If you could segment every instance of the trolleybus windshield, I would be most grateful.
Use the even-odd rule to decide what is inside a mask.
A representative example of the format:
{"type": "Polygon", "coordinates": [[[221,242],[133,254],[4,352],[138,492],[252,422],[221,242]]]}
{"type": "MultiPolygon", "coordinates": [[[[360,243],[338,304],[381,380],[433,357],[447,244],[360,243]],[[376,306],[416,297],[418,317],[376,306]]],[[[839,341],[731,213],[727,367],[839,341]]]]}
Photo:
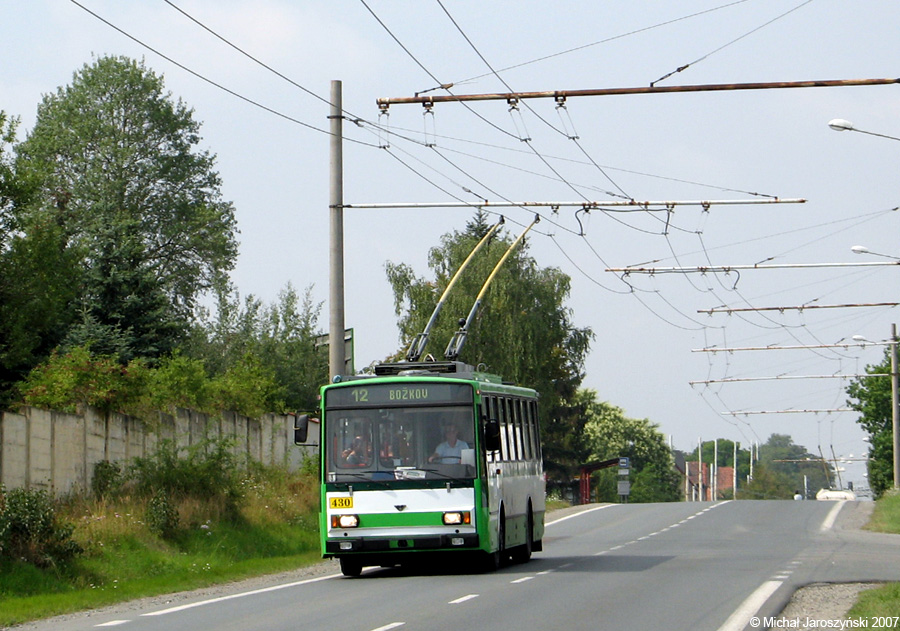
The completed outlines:
{"type": "Polygon", "coordinates": [[[473,406],[465,405],[374,407],[354,407],[326,410],[324,422],[326,482],[347,482],[366,480],[468,479],[474,478],[476,471],[473,406]]]}

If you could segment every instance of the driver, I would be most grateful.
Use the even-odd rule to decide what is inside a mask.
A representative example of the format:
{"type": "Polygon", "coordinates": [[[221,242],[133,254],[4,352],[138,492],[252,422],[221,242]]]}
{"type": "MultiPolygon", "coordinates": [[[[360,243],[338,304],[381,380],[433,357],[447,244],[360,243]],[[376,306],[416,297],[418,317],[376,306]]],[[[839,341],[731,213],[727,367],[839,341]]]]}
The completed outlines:
{"type": "Polygon", "coordinates": [[[444,427],[445,440],[437,446],[434,453],[428,458],[428,462],[432,463],[436,462],[442,464],[457,464],[461,462],[462,450],[470,448],[465,441],[458,440],[458,429],[455,424],[451,423],[444,427]]]}

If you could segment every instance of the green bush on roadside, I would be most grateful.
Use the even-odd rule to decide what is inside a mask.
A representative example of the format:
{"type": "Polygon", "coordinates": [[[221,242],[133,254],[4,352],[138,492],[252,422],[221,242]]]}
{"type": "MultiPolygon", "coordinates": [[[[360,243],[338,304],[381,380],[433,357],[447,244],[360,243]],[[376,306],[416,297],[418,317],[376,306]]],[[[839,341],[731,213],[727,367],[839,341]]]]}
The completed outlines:
{"type": "Polygon", "coordinates": [[[0,557],[12,560],[21,560],[39,567],[48,567],[63,564],[82,552],[82,548],[72,538],[74,526],[57,519],[52,498],[47,492],[39,490],[13,489],[8,492],[0,486],[0,557]]]}
{"type": "Polygon", "coordinates": [[[47,361],[35,367],[17,386],[22,403],[30,406],[73,413],[81,406],[87,405],[108,412],[121,412],[145,418],[156,410],[168,411],[175,407],[188,407],[210,415],[227,409],[254,418],[270,412],[281,413],[285,411],[283,388],[279,385],[273,370],[252,354],[246,354],[219,375],[209,375],[203,361],[177,354],[162,358],[152,367],[139,358],[122,365],[115,356],[92,353],[89,346],[79,346],[62,353],[54,352],[47,361]]]}
{"type": "Polygon", "coordinates": [[[155,453],[145,457],[135,458],[127,468],[126,478],[136,494],[143,497],[152,497],[161,492],[166,494],[174,501],[189,497],[205,500],[222,499],[228,506],[235,507],[241,495],[240,474],[243,469],[232,451],[233,440],[227,439],[210,439],[188,447],[179,447],[171,440],[161,441],[155,453]]]}
{"type": "Polygon", "coordinates": [[[105,499],[114,496],[120,492],[124,481],[122,469],[117,463],[104,460],[95,463],[91,483],[91,489],[94,497],[98,499],[105,499]]]}
{"type": "Polygon", "coordinates": [[[148,503],[145,520],[148,527],[154,534],[164,538],[172,538],[176,533],[178,529],[180,519],[177,509],[170,500],[168,495],[165,491],[161,490],[155,493],[150,499],[148,503]]]}

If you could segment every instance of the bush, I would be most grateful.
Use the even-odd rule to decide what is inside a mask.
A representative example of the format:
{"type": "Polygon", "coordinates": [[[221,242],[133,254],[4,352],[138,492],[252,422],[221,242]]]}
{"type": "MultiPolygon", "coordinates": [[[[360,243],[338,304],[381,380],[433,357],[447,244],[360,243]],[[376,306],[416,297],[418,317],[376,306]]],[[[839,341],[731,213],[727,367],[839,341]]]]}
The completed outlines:
{"type": "Polygon", "coordinates": [[[51,497],[44,491],[20,489],[14,489],[7,492],[0,486],[0,556],[13,560],[21,560],[43,568],[64,563],[83,551],[81,547],[71,538],[74,528],[71,524],[62,523],[57,519],[51,497]]]}
{"type": "Polygon", "coordinates": [[[273,370],[265,366],[257,356],[247,353],[237,363],[229,366],[225,374],[213,380],[211,386],[219,409],[235,411],[246,416],[257,418],[268,412],[283,413],[285,408],[282,398],[283,388],[278,384],[273,370]]]}
{"type": "Polygon", "coordinates": [[[148,504],[145,519],[147,525],[150,530],[161,537],[167,538],[171,538],[177,531],[179,523],[179,515],[176,508],[171,502],[165,491],[157,491],[150,500],[148,504]]]}
{"type": "Polygon", "coordinates": [[[47,361],[35,367],[16,387],[25,405],[73,413],[83,404],[105,411],[116,411],[142,416],[153,410],[170,410],[174,407],[187,407],[208,413],[229,410],[255,419],[269,412],[281,413],[285,412],[284,387],[280,385],[273,370],[252,354],[246,354],[223,374],[211,379],[208,375],[203,361],[189,358],[177,353],[160,361],[158,367],[150,367],[143,359],[136,359],[123,366],[114,356],[94,354],[88,346],[79,346],[61,354],[55,351],[47,361]]]}
{"type": "Polygon", "coordinates": [[[95,464],[91,484],[92,491],[95,498],[100,499],[105,499],[114,496],[120,492],[124,481],[121,468],[118,464],[108,461],[100,461],[95,464]]]}
{"type": "Polygon", "coordinates": [[[141,360],[135,360],[124,366],[111,356],[93,355],[87,346],[73,348],[63,355],[54,352],[46,362],[34,368],[18,387],[25,403],[32,406],[74,413],[79,405],[88,405],[106,411],[121,411],[135,404],[144,395],[148,369],[141,360]]]}
{"type": "Polygon", "coordinates": [[[203,362],[196,359],[191,359],[177,352],[170,357],[162,359],[157,368],[151,371],[149,391],[150,404],[154,409],[169,410],[174,407],[189,408],[205,412],[213,412],[212,387],[203,362]]]}
{"type": "Polygon", "coordinates": [[[230,504],[235,504],[240,496],[239,464],[231,449],[231,440],[210,440],[185,448],[179,448],[171,440],[161,441],[156,452],[149,456],[134,459],[128,470],[127,476],[139,495],[151,497],[163,491],[172,501],[187,497],[203,499],[223,498],[230,504]]]}

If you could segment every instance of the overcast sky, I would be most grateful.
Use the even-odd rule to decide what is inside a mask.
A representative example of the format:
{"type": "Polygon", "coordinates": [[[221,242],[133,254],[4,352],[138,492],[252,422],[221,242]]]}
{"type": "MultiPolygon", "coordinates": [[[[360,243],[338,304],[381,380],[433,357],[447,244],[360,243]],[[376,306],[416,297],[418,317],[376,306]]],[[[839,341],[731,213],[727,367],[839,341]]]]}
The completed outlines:
{"type": "MultiPolygon", "coordinates": [[[[376,98],[409,96],[453,82],[453,94],[808,80],[897,78],[900,5],[892,1],[801,0],[570,2],[423,0],[177,0],[112,1],[33,0],[4,3],[0,30],[0,109],[22,118],[21,137],[31,129],[40,96],[70,82],[74,71],[100,54],[143,58],[202,121],[203,146],[217,155],[224,196],[235,203],[242,247],[233,279],[240,292],[271,302],[288,283],[328,299],[328,95],[331,80],[342,80],[345,121],[344,203],[476,201],[666,201],[807,199],[805,204],[658,205],[641,212],[544,208],[528,247],[540,266],[559,268],[571,277],[573,321],[596,332],[584,383],[631,417],[651,419],[680,449],[692,449],[700,437],[764,442],[773,432],[786,433],[815,453],[860,456],[866,448],[854,413],[733,414],[845,408],[847,380],[824,376],[857,374],[882,357],[883,347],[703,353],[693,348],[829,345],[855,335],[884,341],[897,317],[896,307],[868,307],[697,313],[704,310],[896,302],[899,271],[892,266],[764,269],[701,274],[618,275],[604,270],[638,264],[659,267],[885,262],[889,259],[850,253],[853,244],[898,257],[900,142],[827,127],[832,118],[850,119],[859,129],[900,137],[900,85],[569,98],[562,108],[552,98],[520,102],[517,111],[504,101],[437,105],[426,115],[421,105],[396,105],[380,117],[376,98]],[[290,80],[279,77],[201,27],[198,22],[290,80]],[[776,377],[783,379],[690,385],[691,381],[776,377]],[[213,86],[197,74],[273,111],[276,115],[213,86]]],[[[346,326],[354,328],[357,369],[401,347],[384,263],[404,261],[428,278],[427,252],[447,232],[463,230],[471,209],[346,210],[346,326]]],[[[534,209],[503,209],[512,236],[533,218],[534,209]]],[[[862,466],[849,464],[849,478],[862,483],[862,466]]],[[[326,303],[320,326],[328,330],[326,303]]]]}

